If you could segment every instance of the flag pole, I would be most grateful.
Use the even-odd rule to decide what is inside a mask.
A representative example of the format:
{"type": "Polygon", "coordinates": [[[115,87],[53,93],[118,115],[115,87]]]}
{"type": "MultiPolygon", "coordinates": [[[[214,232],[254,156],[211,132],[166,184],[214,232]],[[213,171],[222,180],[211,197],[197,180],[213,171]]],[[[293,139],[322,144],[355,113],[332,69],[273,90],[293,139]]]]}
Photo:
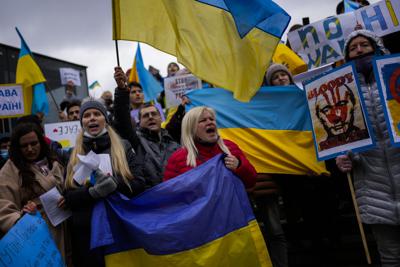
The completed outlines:
{"type": "Polygon", "coordinates": [[[347,174],[347,178],[349,185],[350,190],[353,204],[355,211],[356,216],[361,236],[364,249],[366,258],[368,264],[371,265],[371,259],[364,230],[361,220],[360,214],[355,195],[355,192],[351,177],[351,173],[349,171],[347,174]]]}
{"type": "Polygon", "coordinates": [[[119,55],[118,44],[118,40],[115,40],[116,55],[117,61],[117,66],[120,67],[119,55]]]}
{"type": "Polygon", "coordinates": [[[116,37],[117,28],[116,25],[116,17],[115,0],[111,0],[112,4],[112,15],[113,21],[112,19],[113,27],[113,35],[115,42],[116,54],[117,62],[117,66],[120,67],[119,55],[118,42],[117,38],[116,37]]]}
{"type": "Polygon", "coordinates": [[[56,101],[54,96],[51,91],[51,90],[48,85],[46,80],[45,85],[47,92],[49,92],[50,95],[55,105],[58,112],[59,114],[60,110],[60,109],[56,101]]]}

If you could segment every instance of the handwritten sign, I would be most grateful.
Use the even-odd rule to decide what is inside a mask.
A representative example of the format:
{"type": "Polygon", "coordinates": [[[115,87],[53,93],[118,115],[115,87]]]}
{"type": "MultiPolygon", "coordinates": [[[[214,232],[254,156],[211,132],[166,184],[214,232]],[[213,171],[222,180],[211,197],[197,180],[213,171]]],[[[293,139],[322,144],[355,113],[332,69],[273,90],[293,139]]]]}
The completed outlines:
{"type": "Polygon", "coordinates": [[[348,151],[348,150],[359,151],[368,149],[374,145],[371,135],[371,128],[366,115],[364,104],[353,65],[348,64],[328,72],[305,83],[304,87],[306,94],[309,111],[311,117],[314,140],[318,160],[324,160],[335,157],[348,151]]]}
{"type": "Polygon", "coordinates": [[[52,140],[57,141],[65,148],[74,147],[75,145],[76,138],[81,128],[80,122],[78,121],[72,121],[68,122],[54,123],[45,124],[45,132],[46,136],[52,140]]]}
{"type": "Polygon", "coordinates": [[[386,121],[387,122],[392,144],[396,146],[400,146],[400,55],[398,54],[396,55],[390,55],[376,58],[374,62],[374,68],[375,76],[378,82],[378,86],[380,93],[381,100],[383,104],[386,121]]]}
{"type": "Polygon", "coordinates": [[[73,82],[75,86],[81,86],[80,73],[79,71],[71,68],[60,68],[61,83],[64,85],[66,85],[68,81],[72,81],[73,82]]]}
{"type": "Polygon", "coordinates": [[[65,266],[62,257],[55,244],[48,229],[46,222],[41,217],[39,213],[35,215],[25,214],[17,223],[0,241],[0,267],[9,267],[32,266],[45,267],[50,266],[58,267],[65,266]]]}
{"type": "Polygon", "coordinates": [[[353,12],[327,18],[322,20],[305,26],[295,31],[288,33],[288,38],[293,50],[300,55],[307,64],[309,69],[317,67],[343,59],[343,54],[345,39],[354,29],[359,23],[363,28],[374,32],[379,36],[383,36],[400,30],[400,0],[385,0],[357,10],[353,12]]]}
{"type": "Polygon", "coordinates": [[[7,85],[0,85],[0,118],[7,118],[12,117],[21,116],[26,114],[23,90],[21,85],[13,84],[7,85]]]}
{"type": "Polygon", "coordinates": [[[181,97],[191,90],[202,88],[202,83],[200,79],[191,74],[186,74],[188,75],[175,76],[164,79],[164,85],[166,100],[166,107],[168,108],[172,107],[177,106],[181,103],[181,97]]]}

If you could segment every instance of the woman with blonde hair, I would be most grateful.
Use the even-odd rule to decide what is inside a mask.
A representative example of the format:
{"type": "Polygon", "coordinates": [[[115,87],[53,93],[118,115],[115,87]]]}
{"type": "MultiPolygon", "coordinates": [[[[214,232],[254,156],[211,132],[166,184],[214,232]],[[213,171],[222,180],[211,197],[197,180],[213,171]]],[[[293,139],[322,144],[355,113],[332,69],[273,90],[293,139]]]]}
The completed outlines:
{"type": "Polygon", "coordinates": [[[254,168],[237,145],[232,141],[220,139],[216,123],[216,116],[215,111],[211,108],[202,106],[191,109],[184,117],[182,123],[182,139],[181,143],[183,147],[174,152],[169,159],[164,174],[164,181],[175,177],[205,162],[220,153],[225,153],[226,157],[224,159],[226,167],[234,172],[242,181],[247,188],[253,187],[255,183],[256,172],[254,168]]]}
{"type": "Polygon", "coordinates": [[[72,209],[72,255],[74,266],[104,266],[103,254],[90,250],[91,215],[94,204],[100,199],[104,198],[117,191],[130,198],[140,193],[144,190],[144,180],[140,175],[140,170],[136,169],[133,163],[135,158],[135,154],[128,141],[122,140],[109,124],[106,107],[103,104],[95,100],[90,100],[83,103],[80,110],[80,119],[82,127],[82,131],[77,138],[75,147],[71,154],[67,169],[65,201],[68,208],[72,209]],[[98,169],[93,172],[94,182],[87,179],[83,184],[79,184],[74,178],[75,172],[75,167],[79,162],[77,155],[86,155],[91,151],[97,154],[109,154],[111,159],[112,173],[104,173],[98,169]]]}

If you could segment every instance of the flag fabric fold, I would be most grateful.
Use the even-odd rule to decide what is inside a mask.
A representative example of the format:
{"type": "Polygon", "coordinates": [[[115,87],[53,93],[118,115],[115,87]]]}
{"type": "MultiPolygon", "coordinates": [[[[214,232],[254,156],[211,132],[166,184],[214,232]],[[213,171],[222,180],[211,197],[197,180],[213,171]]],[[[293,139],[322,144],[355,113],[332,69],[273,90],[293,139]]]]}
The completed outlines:
{"type": "Polygon", "coordinates": [[[94,90],[98,88],[101,88],[101,85],[100,84],[97,80],[95,81],[89,86],[89,90],[94,90]]]}
{"type": "Polygon", "coordinates": [[[20,38],[21,42],[21,47],[17,64],[16,77],[16,83],[22,84],[25,93],[31,94],[33,95],[32,106],[31,110],[33,115],[34,114],[41,112],[47,115],[49,110],[49,105],[48,101],[44,82],[46,81],[39,67],[32,57],[32,54],[22,35],[16,27],[16,30],[20,38]]]}
{"type": "Polygon", "coordinates": [[[289,47],[282,43],[280,43],[277,47],[273,56],[272,60],[274,63],[278,63],[283,65],[287,67],[290,72],[294,75],[296,75],[307,71],[307,65],[297,54],[292,51],[289,47]]]}
{"type": "Polygon", "coordinates": [[[256,169],[258,173],[270,173],[304,175],[315,174],[313,175],[329,174],[324,163],[317,161],[313,140],[311,122],[307,112],[307,104],[303,91],[294,86],[281,87],[275,86],[273,87],[262,87],[249,103],[244,103],[233,99],[231,92],[218,88],[196,90],[187,94],[191,102],[187,107],[187,109],[197,106],[209,106],[216,110],[218,128],[222,138],[231,140],[238,144],[256,169]]]}
{"type": "Polygon", "coordinates": [[[163,91],[163,87],[161,85],[147,69],[145,68],[140,48],[140,44],[138,44],[132,68],[130,74],[129,78],[129,82],[136,82],[140,83],[143,89],[144,97],[144,101],[147,102],[155,100],[159,94],[163,91]]]}
{"type": "Polygon", "coordinates": [[[344,0],[344,13],[347,13],[352,12],[360,8],[362,6],[358,3],[350,0],[344,0]]]}
{"type": "Polygon", "coordinates": [[[235,0],[224,1],[218,0],[206,0],[202,1],[188,0],[114,0],[113,4],[114,27],[113,38],[117,40],[128,40],[145,42],[163,51],[173,55],[195,75],[200,78],[219,87],[223,87],[233,92],[236,99],[243,101],[249,101],[259,88],[266,70],[277,45],[290,20],[290,16],[282,9],[272,1],[250,0],[243,5],[243,1],[235,0]]]}
{"type": "Polygon", "coordinates": [[[222,159],[223,155],[218,155],[205,163],[175,178],[150,189],[137,197],[129,200],[118,194],[114,194],[96,205],[92,217],[92,224],[91,242],[92,248],[102,246],[105,252],[106,266],[272,266],[261,232],[256,222],[244,187],[240,179],[225,167],[222,159]]]}

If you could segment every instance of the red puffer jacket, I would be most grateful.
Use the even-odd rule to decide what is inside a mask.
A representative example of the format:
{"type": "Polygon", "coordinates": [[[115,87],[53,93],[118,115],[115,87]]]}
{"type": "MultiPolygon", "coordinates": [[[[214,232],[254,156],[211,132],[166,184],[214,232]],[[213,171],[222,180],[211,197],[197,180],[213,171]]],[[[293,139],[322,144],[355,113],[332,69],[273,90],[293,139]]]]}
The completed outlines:
{"type": "MultiPolygon", "coordinates": [[[[227,140],[224,140],[225,145],[227,146],[231,153],[233,155],[238,158],[240,162],[239,166],[234,172],[243,182],[246,188],[254,187],[256,180],[256,171],[254,168],[237,145],[231,141],[227,140]]],[[[192,169],[193,167],[186,165],[187,152],[186,148],[180,148],[171,155],[166,166],[163,180],[165,181],[171,179],[192,169]]],[[[196,146],[199,152],[196,162],[198,166],[220,153],[224,153],[217,144],[211,146],[207,146],[196,143],[196,146]]]]}

